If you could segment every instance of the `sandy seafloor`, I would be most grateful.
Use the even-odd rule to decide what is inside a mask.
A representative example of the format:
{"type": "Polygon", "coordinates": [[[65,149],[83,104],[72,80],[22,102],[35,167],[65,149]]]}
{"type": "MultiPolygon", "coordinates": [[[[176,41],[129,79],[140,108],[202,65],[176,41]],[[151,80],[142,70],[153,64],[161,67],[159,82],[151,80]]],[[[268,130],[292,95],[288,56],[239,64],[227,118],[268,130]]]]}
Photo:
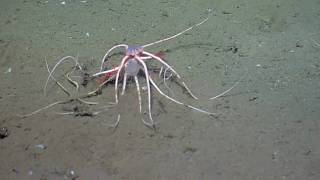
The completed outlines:
{"type": "MultiPolygon", "coordinates": [[[[263,1],[249,0],[190,0],[184,1],[162,0],[158,1],[142,0],[136,1],[114,0],[66,0],[64,5],[60,0],[0,0],[0,128],[7,128],[9,135],[0,139],[0,180],[27,179],[140,179],[188,179],[255,180],[320,180],[320,131],[319,127],[320,109],[320,2],[316,0],[267,0],[263,1]],[[76,104],[58,105],[27,118],[20,118],[18,114],[26,114],[56,101],[69,98],[50,80],[46,96],[43,92],[43,87],[48,75],[45,63],[45,58],[51,67],[64,55],[78,56],[80,63],[85,64],[90,74],[99,71],[99,63],[106,50],[118,43],[135,44],[144,44],[172,35],[205,18],[207,9],[211,9],[213,14],[206,23],[173,40],[146,49],[151,52],[166,51],[165,58],[181,75],[200,100],[196,101],[185,95],[179,86],[169,82],[176,97],[183,101],[218,114],[212,117],[175,104],[153,91],[153,115],[157,125],[156,132],[143,125],[138,108],[137,92],[133,82],[129,82],[128,88],[117,107],[92,117],[56,114],[72,109],[76,104]],[[225,96],[214,100],[206,100],[226,90],[239,80],[239,84],[225,96]],[[122,114],[120,124],[116,130],[107,126],[114,121],[118,113],[122,114]]],[[[92,111],[103,107],[114,100],[114,85],[109,84],[100,95],[86,100],[99,102],[99,105],[90,107],[92,111]]],[[[55,76],[62,81],[63,73],[72,65],[66,63],[59,67],[55,76]]],[[[94,89],[95,81],[86,87],[79,87],[85,92],[94,89]]],[[[120,63],[121,56],[112,56],[113,61],[120,63]]],[[[143,103],[147,100],[144,94],[143,103]]]]}

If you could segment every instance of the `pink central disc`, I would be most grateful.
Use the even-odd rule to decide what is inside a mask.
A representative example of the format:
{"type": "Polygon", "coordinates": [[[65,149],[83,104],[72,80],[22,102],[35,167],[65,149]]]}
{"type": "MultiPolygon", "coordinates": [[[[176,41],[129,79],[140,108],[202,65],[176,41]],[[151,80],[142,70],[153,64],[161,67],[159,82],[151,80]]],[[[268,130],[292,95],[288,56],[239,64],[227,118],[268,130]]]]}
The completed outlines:
{"type": "Polygon", "coordinates": [[[129,46],[126,52],[126,55],[129,56],[134,56],[140,54],[142,51],[143,53],[143,48],[140,46],[129,46]]]}

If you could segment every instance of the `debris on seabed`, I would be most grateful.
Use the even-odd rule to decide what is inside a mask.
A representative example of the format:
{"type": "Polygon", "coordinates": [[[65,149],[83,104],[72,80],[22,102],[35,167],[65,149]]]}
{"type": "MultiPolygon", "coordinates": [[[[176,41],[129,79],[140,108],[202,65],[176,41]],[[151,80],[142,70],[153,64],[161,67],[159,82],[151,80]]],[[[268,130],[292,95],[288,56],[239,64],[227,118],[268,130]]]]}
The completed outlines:
{"type": "Polygon", "coordinates": [[[3,73],[8,74],[6,73],[11,73],[12,72],[12,68],[10,67],[3,73]]]}
{"type": "Polygon", "coordinates": [[[3,139],[9,136],[9,130],[5,127],[1,127],[0,130],[0,139],[3,139]]]}
{"type": "Polygon", "coordinates": [[[34,146],[36,147],[43,150],[47,148],[47,146],[43,144],[39,144],[34,146]]]}
{"type": "Polygon", "coordinates": [[[77,176],[74,170],[70,170],[70,172],[69,170],[65,177],[70,179],[74,180],[79,178],[78,174],[77,176]]]}
{"type": "Polygon", "coordinates": [[[70,173],[72,175],[74,175],[75,174],[73,170],[71,170],[70,173]]]}

